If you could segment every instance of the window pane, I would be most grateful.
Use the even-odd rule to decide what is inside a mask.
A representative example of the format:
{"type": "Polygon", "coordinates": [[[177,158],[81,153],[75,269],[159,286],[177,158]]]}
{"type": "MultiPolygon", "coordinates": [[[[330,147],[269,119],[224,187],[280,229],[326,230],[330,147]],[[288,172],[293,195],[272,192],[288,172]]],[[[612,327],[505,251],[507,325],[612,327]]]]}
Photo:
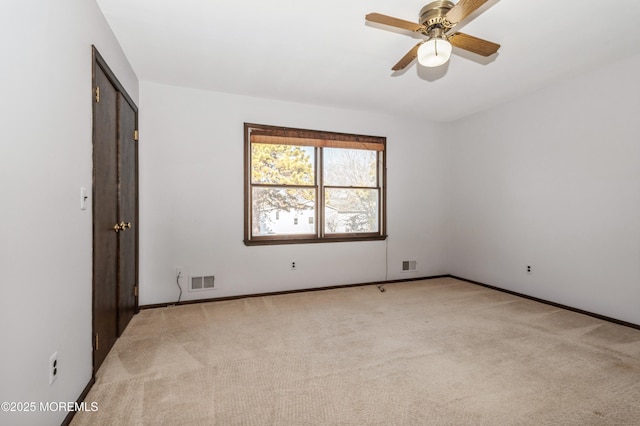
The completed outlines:
{"type": "Polygon", "coordinates": [[[281,188],[254,187],[252,193],[253,200],[252,207],[252,236],[315,234],[315,227],[310,218],[315,217],[315,201],[315,189],[281,188]]]}
{"type": "Polygon", "coordinates": [[[324,181],[325,185],[332,186],[344,186],[377,187],[377,152],[364,150],[354,149],[326,148],[323,151],[324,181]]]}
{"type": "Polygon", "coordinates": [[[327,188],[325,191],[325,233],[347,233],[370,232],[378,232],[378,205],[379,195],[377,189],[347,189],[327,188]]]}
{"type": "Polygon", "coordinates": [[[255,143],[251,145],[251,183],[256,183],[282,185],[314,185],[314,177],[315,151],[313,147],[309,147],[289,145],[259,144],[255,143]]]}

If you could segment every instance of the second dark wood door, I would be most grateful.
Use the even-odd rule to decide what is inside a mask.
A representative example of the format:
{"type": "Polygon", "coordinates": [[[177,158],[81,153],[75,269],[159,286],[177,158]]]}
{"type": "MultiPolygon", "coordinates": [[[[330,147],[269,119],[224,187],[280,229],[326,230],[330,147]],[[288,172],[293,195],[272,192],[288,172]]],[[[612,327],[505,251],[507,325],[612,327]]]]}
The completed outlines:
{"type": "Polygon", "coordinates": [[[137,295],[137,237],[138,233],[137,202],[137,149],[134,135],[136,131],[136,113],[123,96],[119,96],[119,106],[118,110],[119,120],[118,157],[119,183],[118,187],[119,209],[119,217],[121,222],[126,228],[120,232],[119,240],[118,261],[119,268],[118,281],[118,335],[122,333],[132,318],[137,309],[136,299],[137,295]]]}

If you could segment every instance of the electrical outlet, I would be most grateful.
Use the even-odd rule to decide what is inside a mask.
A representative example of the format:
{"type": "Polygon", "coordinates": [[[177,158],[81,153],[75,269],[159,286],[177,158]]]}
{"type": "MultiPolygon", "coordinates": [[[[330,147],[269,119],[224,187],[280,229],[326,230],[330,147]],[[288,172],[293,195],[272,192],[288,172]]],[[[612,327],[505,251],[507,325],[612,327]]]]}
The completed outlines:
{"type": "Polygon", "coordinates": [[[49,384],[52,384],[56,379],[58,375],[58,354],[59,353],[55,352],[50,356],[49,361],[49,384]]]}
{"type": "Polygon", "coordinates": [[[296,270],[297,268],[296,262],[294,261],[292,261],[291,264],[291,270],[296,270]]]}
{"type": "Polygon", "coordinates": [[[526,268],[526,270],[527,274],[531,275],[532,273],[532,267],[531,265],[527,265],[526,268]]]}

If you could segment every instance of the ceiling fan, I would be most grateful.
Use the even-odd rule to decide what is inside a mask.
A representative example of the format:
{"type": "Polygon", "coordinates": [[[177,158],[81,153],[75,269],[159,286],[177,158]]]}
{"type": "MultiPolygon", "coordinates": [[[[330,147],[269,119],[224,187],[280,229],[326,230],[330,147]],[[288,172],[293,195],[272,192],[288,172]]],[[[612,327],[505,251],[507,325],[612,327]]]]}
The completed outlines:
{"type": "Polygon", "coordinates": [[[367,21],[386,25],[419,33],[428,37],[425,41],[421,41],[408,52],[391,70],[399,71],[411,64],[416,57],[421,65],[428,67],[436,67],[445,64],[449,59],[453,46],[487,57],[497,52],[501,45],[459,32],[450,31],[489,0],[460,0],[455,4],[451,1],[442,0],[431,2],[421,9],[419,23],[412,22],[372,12],[364,17],[367,21]]]}

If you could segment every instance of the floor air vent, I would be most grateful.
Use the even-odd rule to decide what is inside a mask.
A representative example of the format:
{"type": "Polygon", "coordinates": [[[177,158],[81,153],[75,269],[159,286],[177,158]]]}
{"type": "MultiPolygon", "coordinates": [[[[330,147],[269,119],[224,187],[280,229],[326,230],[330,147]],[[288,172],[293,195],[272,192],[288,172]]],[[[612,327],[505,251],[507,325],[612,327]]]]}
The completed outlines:
{"type": "Polygon", "coordinates": [[[192,291],[207,290],[215,288],[215,278],[212,274],[211,276],[191,276],[191,283],[190,290],[192,291]]]}
{"type": "Polygon", "coordinates": [[[417,262],[415,261],[402,261],[402,272],[413,272],[417,270],[417,262]]]}

